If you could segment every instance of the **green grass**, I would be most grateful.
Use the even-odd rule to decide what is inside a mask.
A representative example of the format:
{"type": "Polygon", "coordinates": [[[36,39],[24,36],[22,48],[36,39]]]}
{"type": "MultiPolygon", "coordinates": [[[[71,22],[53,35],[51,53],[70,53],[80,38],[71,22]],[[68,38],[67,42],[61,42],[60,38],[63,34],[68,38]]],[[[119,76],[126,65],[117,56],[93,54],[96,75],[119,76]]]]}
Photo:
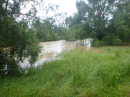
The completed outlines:
{"type": "Polygon", "coordinates": [[[120,53],[125,54],[130,54],[130,46],[107,46],[103,47],[95,48],[98,49],[108,52],[106,53],[115,53],[119,51],[120,53]]]}
{"type": "Polygon", "coordinates": [[[1,78],[0,81],[0,97],[129,97],[130,95],[130,51],[129,47],[99,47],[101,48],[96,48],[105,51],[102,53],[96,53],[88,52],[80,50],[72,50],[68,52],[62,53],[62,54],[58,56],[62,59],[49,62],[47,62],[43,65],[39,66],[36,68],[31,68],[28,70],[28,74],[24,74],[18,78],[19,77],[9,77],[1,78]]]}

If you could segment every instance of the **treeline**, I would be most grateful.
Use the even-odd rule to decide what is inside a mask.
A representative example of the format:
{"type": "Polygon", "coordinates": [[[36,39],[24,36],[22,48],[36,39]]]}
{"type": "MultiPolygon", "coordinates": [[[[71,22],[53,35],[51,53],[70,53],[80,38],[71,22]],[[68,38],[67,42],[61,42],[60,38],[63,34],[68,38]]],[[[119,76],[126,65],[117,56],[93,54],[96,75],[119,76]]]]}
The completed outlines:
{"type": "Polygon", "coordinates": [[[130,0],[87,0],[88,2],[86,3],[85,1],[81,0],[76,2],[77,13],[75,13],[73,17],[71,16],[66,18],[66,23],[68,26],[69,30],[73,32],[75,35],[73,36],[77,39],[82,39],[90,37],[93,38],[92,46],[109,45],[117,45],[121,42],[130,42],[130,0]]]}
{"type": "Polygon", "coordinates": [[[64,23],[62,23],[56,24],[59,23],[55,21],[57,20],[52,17],[50,17],[43,20],[39,20],[41,19],[36,20],[36,21],[33,25],[35,26],[33,26],[35,30],[37,38],[38,38],[40,42],[51,41],[62,40],[71,41],[74,36],[74,33],[72,31],[68,30],[64,23]]]}
{"type": "Polygon", "coordinates": [[[64,34],[65,31],[63,29],[67,30],[65,28],[59,25],[54,24],[56,23],[54,18],[47,18],[42,21],[38,20],[37,20],[35,24],[34,23],[34,27],[36,34],[36,35],[40,42],[50,41],[54,41],[58,40],[65,39],[64,34]]]}

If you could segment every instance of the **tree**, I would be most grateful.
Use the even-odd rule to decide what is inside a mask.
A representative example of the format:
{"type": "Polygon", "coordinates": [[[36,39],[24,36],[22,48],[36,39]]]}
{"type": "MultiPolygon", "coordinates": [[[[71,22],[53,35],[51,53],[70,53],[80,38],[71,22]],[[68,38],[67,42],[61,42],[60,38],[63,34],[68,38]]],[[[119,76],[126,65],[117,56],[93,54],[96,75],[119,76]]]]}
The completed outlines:
{"type": "Polygon", "coordinates": [[[0,35],[0,75],[3,74],[5,74],[5,68],[6,66],[6,71],[11,75],[15,74],[19,74],[20,72],[20,68],[21,68],[19,63],[20,61],[22,62],[25,58],[29,58],[30,64],[33,64],[37,59],[37,57],[40,52],[40,46],[37,45],[39,44],[34,30],[28,27],[28,23],[26,21],[22,20],[19,22],[17,21],[17,17],[19,17],[20,13],[20,6],[21,0],[18,1],[20,2],[16,2],[16,0],[13,0],[13,4],[11,4],[10,5],[9,0],[3,0],[1,1],[0,2],[0,28],[1,26],[0,35]],[[4,6],[2,5],[7,4],[4,6]]]}
{"type": "Polygon", "coordinates": [[[62,39],[66,39],[64,37],[65,33],[63,29],[67,29],[64,27],[64,23],[60,21],[60,22],[61,23],[57,24],[58,23],[56,19],[53,18],[55,17],[49,17],[51,18],[47,18],[42,21],[41,22],[39,18],[33,25],[35,26],[33,26],[36,32],[36,34],[38,38],[41,42],[46,41],[54,41],[62,39]]]}
{"type": "Polygon", "coordinates": [[[117,10],[114,12],[113,17],[113,18],[110,23],[109,28],[111,31],[111,32],[115,33],[115,35],[119,37],[122,41],[123,42],[130,42],[130,9],[129,11],[130,6],[130,2],[126,0],[127,1],[123,1],[120,3],[118,3],[116,7],[117,7],[117,10]]]}
{"type": "Polygon", "coordinates": [[[94,38],[97,40],[103,41],[105,45],[106,44],[109,45],[113,45],[117,44],[115,43],[116,41],[118,45],[120,41],[125,42],[129,41],[130,37],[130,24],[129,20],[130,12],[129,13],[130,1],[128,0],[88,0],[88,3],[84,3],[86,2],[82,0],[76,2],[77,13],[74,14],[72,18],[72,16],[66,18],[66,23],[71,31],[74,29],[77,31],[74,31],[76,35],[75,36],[76,39],[83,39],[89,37],[94,38]],[[110,42],[105,42],[108,40],[108,38],[110,42]],[[109,39],[110,37],[112,39],[109,39]]]}

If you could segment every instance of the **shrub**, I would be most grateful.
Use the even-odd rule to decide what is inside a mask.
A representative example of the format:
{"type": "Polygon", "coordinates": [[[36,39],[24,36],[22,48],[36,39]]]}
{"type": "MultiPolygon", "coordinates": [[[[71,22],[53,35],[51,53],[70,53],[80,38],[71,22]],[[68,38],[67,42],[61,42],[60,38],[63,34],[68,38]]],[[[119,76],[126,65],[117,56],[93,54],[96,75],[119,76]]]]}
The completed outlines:
{"type": "Polygon", "coordinates": [[[118,37],[112,34],[110,34],[104,37],[103,38],[102,40],[105,45],[119,45],[119,44],[121,41],[118,37]]]}
{"type": "Polygon", "coordinates": [[[94,47],[98,47],[102,45],[102,42],[97,39],[93,39],[91,43],[91,46],[94,47]]]}

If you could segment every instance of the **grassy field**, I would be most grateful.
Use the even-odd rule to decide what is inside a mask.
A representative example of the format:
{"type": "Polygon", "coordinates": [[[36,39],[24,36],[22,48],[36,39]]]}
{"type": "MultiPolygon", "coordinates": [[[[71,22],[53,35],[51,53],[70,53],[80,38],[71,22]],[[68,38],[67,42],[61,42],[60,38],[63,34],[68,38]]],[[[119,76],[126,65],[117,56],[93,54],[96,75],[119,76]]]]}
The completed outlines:
{"type": "Polygon", "coordinates": [[[43,65],[39,66],[36,68],[31,68],[28,70],[28,74],[23,74],[22,76],[18,77],[9,77],[1,78],[0,81],[0,97],[129,97],[130,95],[130,47],[126,46],[118,47],[114,46],[116,47],[104,47],[94,48],[99,50],[103,52],[90,52],[79,50],[72,50],[68,52],[63,53],[57,57],[61,58],[62,59],[49,62],[47,62],[43,65]]]}

